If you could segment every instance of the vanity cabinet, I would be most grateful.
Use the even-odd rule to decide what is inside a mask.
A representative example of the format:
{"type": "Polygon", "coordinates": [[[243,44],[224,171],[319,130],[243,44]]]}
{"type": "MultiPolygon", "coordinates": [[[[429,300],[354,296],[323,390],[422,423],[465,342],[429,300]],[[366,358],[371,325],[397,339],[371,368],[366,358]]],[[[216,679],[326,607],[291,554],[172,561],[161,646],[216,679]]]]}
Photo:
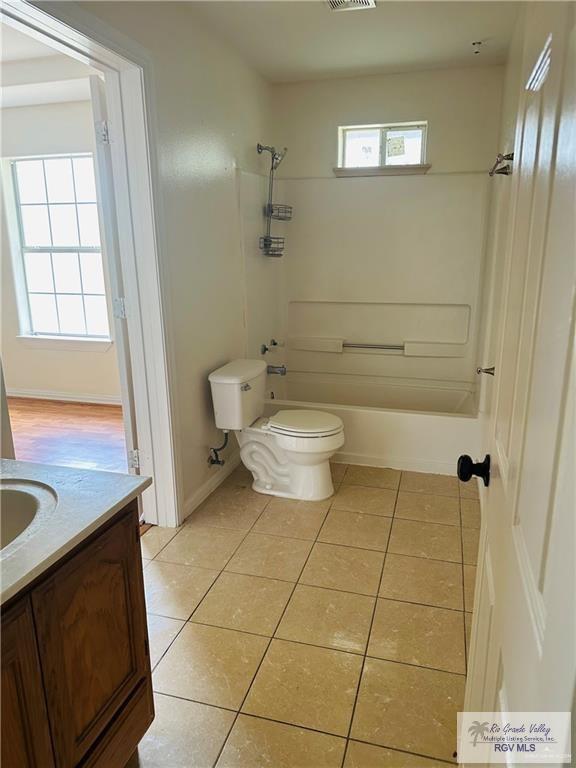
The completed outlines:
{"type": "Polygon", "coordinates": [[[153,705],[136,501],[132,503],[114,517],[111,524],[95,534],[40,578],[25,595],[16,597],[16,604],[2,619],[2,690],[3,708],[2,768],[29,766],[64,768],[123,768],[153,719],[153,705]],[[31,704],[10,706],[8,720],[6,716],[6,697],[25,700],[31,704]],[[31,755],[23,760],[20,742],[30,745],[31,755]],[[15,662],[26,674],[16,673],[15,662]],[[12,736],[12,732],[23,735],[20,740],[12,736]]]}
{"type": "Polygon", "coordinates": [[[1,638],[1,709],[2,721],[1,762],[3,768],[15,766],[22,768],[54,768],[52,749],[42,681],[42,676],[35,638],[31,604],[29,598],[24,598],[2,617],[1,638]]]}

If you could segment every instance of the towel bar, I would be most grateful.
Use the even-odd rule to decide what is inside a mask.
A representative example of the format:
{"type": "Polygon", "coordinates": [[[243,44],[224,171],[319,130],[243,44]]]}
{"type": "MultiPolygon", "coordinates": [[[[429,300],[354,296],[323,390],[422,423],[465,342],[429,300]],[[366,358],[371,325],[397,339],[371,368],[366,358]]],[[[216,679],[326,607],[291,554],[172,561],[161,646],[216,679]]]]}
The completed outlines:
{"type": "Polygon", "coordinates": [[[345,348],[373,349],[389,350],[393,350],[404,351],[404,344],[385,344],[363,343],[359,343],[345,342],[341,345],[345,348]]]}

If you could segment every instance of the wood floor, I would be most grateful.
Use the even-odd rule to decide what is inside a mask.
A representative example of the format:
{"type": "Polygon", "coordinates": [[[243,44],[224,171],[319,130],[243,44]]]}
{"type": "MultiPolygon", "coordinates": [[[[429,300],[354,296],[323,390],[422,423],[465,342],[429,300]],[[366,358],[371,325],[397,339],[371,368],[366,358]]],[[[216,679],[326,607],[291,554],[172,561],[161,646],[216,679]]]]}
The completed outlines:
{"type": "Polygon", "coordinates": [[[90,469],[126,472],[127,466],[122,407],[114,405],[101,405],[8,397],[8,403],[16,457],[20,460],[90,469]]]}

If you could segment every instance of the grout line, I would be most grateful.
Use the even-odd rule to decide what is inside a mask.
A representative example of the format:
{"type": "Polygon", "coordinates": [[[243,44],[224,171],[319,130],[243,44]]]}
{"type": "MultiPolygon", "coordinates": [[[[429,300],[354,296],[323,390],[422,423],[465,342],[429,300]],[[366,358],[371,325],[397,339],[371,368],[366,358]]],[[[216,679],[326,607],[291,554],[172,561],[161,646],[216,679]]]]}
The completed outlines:
{"type": "MultiPolygon", "coordinates": [[[[296,582],[252,574],[238,574],[252,576],[256,578],[262,578],[274,581],[279,581],[292,584],[292,588],[290,595],[276,624],[273,635],[269,639],[268,643],[245,694],[238,710],[212,705],[205,702],[197,702],[199,703],[228,711],[235,712],[235,716],[220,750],[213,765],[217,763],[236,723],[240,714],[258,719],[261,719],[284,724],[284,721],[277,720],[264,716],[241,712],[266,656],[271,646],[273,640],[278,640],[284,642],[290,642],[328,650],[337,651],[343,653],[349,653],[353,656],[362,656],[362,664],[360,672],[348,730],[348,735],[345,737],[338,735],[291,723],[285,723],[286,725],[324,734],[329,735],[335,738],[346,738],[346,744],[343,755],[343,763],[345,761],[351,734],[354,717],[362,680],[365,664],[367,658],[380,658],[367,655],[368,647],[378,604],[379,594],[382,582],[386,558],[389,554],[426,560],[432,560],[438,562],[447,562],[455,564],[454,561],[440,561],[434,558],[422,558],[412,555],[404,555],[401,553],[394,553],[388,552],[388,548],[390,541],[400,490],[402,475],[401,473],[397,489],[379,489],[384,490],[395,490],[396,494],[392,516],[384,515],[374,515],[391,521],[385,550],[370,550],[360,547],[351,547],[347,545],[335,544],[327,542],[320,542],[318,538],[329,513],[333,509],[337,509],[334,505],[336,490],[344,485],[344,481],[350,465],[347,465],[344,474],[339,484],[335,483],[335,493],[329,506],[324,515],[322,522],[314,539],[298,539],[295,537],[288,537],[280,536],[277,538],[287,538],[299,541],[306,541],[311,542],[311,547],[300,570],[299,575],[296,582]],[[296,587],[300,585],[314,587],[314,588],[340,592],[347,594],[359,594],[374,600],[374,605],[365,648],[362,654],[323,646],[319,646],[309,643],[304,643],[300,641],[290,640],[275,637],[277,631],[292,600],[296,587]],[[327,546],[340,546],[350,549],[357,549],[363,551],[373,551],[378,552],[384,555],[382,561],[378,586],[376,594],[372,595],[368,595],[336,589],[301,582],[300,580],[317,542],[327,546]]],[[[267,636],[227,627],[221,627],[192,621],[194,615],[200,606],[211,592],[212,588],[223,573],[236,573],[233,571],[224,571],[228,565],[246,539],[248,535],[252,532],[256,534],[259,532],[253,530],[258,521],[274,497],[271,497],[247,531],[237,531],[237,529],[219,529],[222,530],[232,530],[243,534],[241,539],[228,559],[225,564],[221,569],[205,569],[208,570],[219,570],[217,577],[206,591],[202,598],[192,612],[188,620],[176,619],[183,622],[182,626],[155,664],[154,671],[166,655],[184,628],[189,623],[214,627],[231,631],[241,632],[258,637],[267,637],[267,636]]],[[[413,666],[424,669],[430,669],[448,674],[454,674],[462,676],[463,673],[451,672],[447,670],[439,670],[435,668],[409,664],[405,662],[383,659],[392,663],[404,664],[407,666],[413,666]]],[[[167,545],[174,540],[175,536],[183,529],[186,524],[183,524],[180,529],[156,554],[160,554],[167,545]]],[[[461,522],[461,506],[459,497],[460,523],[460,529],[461,547],[463,544],[463,538],[461,522]]],[[[449,761],[424,755],[419,756],[429,759],[436,759],[447,764],[454,765],[449,761]]],[[[462,597],[464,586],[463,577],[464,567],[464,563],[461,561],[462,585],[462,597]]],[[[457,609],[447,608],[443,606],[430,606],[456,611],[462,613],[464,618],[464,612],[457,609]]],[[[175,563],[184,566],[200,568],[203,567],[182,563],[175,563]]],[[[171,694],[167,694],[160,691],[154,691],[160,695],[171,696],[171,694]]],[[[183,700],[196,701],[183,697],[173,696],[173,698],[180,698],[183,700]]],[[[410,753],[403,750],[396,750],[403,753],[416,755],[419,753],[410,753]]],[[[275,537],[277,534],[260,534],[275,537]]],[[[441,524],[447,527],[455,527],[448,524],[441,524]]],[[[207,528],[217,528],[214,526],[203,526],[207,528]]],[[[383,745],[375,744],[373,745],[381,748],[383,745]]],[[[412,602],[406,601],[396,600],[395,602],[412,602]]],[[[412,522],[428,522],[426,521],[418,521],[412,520],[412,522]]],[[[363,487],[355,484],[349,484],[358,487],[363,487]]],[[[377,486],[363,486],[366,487],[375,487],[380,488],[377,486]]],[[[428,605],[424,603],[415,603],[422,605],[428,605]]],[[[159,560],[158,562],[172,562],[159,560]]],[[[465,632],[465,619],[464,621],[464,634],[465,632]]],[[[343,511],[355,511],[353,510],[340,510],[343,511]]],[[[444,494],[432,494],[442,496],[444,494]]],[[[394,747],[388,747],[391,749],[397,749],[394,747]]],[[[371,744],[371,742],[362,742],[364,743],[371,744]]],[[[392,598],[382,598],[392,600],[392,598]]],[[[463,608],[465,606],[463,599],[463,608]]],[[[156,559],[156,555],[152,560],[156,559]]]]}
{"type": "MultiPolygon", "coordinates": [[[[346,745],[342,759],[341,768],[343,768],[347,754],[357,705],[369,647],[377,608],[379,599],[376,599],[372,613],[367,639],[366,645],[359,676],[349,723],[346,745]]],[[[392,520],[388,533],[386,547],[380,571],[380,575],[376,595],[377,598],[380,592],[387,552],[390,541],[399,493],[402,476],[402,472],[400,475],[394,506],[392,520]]]]}
{"type": "MultiPolygon", "coordinates": [[[[199,606],[204,600],[230,560],[244,541],[249,532],[247,532],[242,538],[223,567],[206,592],[198,604],[192,612],[188,620],[183,625],[164,651],[154,666],[152,672],[156,669],[164,658],[176,640],[179,636],[190,619],[199,606]]],[[[271,498],[265,506],[257,519],[258,519],[271,501],[271,498]]],[[[175,537],[174,537],[169,541],[173,541],[175,537]]],[[[209,569],[213,571],[217,569],[209,569]]],[[[165,561],[157,561],[160,562],[167,562],[165,561]]],[[[257,520],[253,523],[255,524],[257,520]]]]}
{"type": "MultiPolygon", "coordinates": [[[[464,546],[462,526],[460,528],[460,540],[462,556],[461,577],[462,598],[462,602],[464,609],[466,608],[465,589],[464,558],[464,546]]],[[[466,676],[468,672],[468,653],[466,639],[466,625],[465,616],[463,613],[463,632],[464,652],[465,672],[466,676]]],[[[460,522],[462,521],[461,496],[459,499],[459,506],[460,522]]]]}
{"type": "Polygon", "coordinates": [[[230,735],[237,721],[241,711],[247,699],[258,674],[271,646],[274,639],[274,635],[278,628],[290,603],[296,587],[309,559],[314,547],[313,543],[300,570],[297,581],[295,583],[288,599],[274,629],[274,632],[268,643],[249,685],[243,698],[237,714],[219,751],[212,766],[216,766],[224,749],[230,735]]]}
{"type": "MultiPolygon", "coordinates": [[[[345,741],[347,737],[318,729],[277,719],[262,715],[257,715],[246,712],[241,712],[232,708],[213,704],[201,700],[188,698],[160,691],[153,691],[157,695],[197,704],[218,710],[222,710],[256,720],[260,720],[290,727],[321,735],[327,736],[345,741]]],[[[411,755],[424,758],[428,760],[434,760],[454,766],[454,763],[437,757],[407,751],[397,747],[383,745],[361,739],[354,739],[354,741],[383,749],[391,749],[402,754],[411,755]]]]}

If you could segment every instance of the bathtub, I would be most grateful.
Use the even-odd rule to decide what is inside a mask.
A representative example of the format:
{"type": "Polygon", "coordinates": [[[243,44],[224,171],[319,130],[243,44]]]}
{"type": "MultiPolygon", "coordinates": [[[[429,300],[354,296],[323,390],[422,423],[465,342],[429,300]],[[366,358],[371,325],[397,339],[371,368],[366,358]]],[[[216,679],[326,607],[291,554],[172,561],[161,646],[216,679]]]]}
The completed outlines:
{"type": "Polygon", "coordinates": [[[443,474],[455,474],[457,458],[462,452],[478,457],[481,445],[481,438],[474,393],[469,386],[442,383],[382,384],[375,388],[372,384],[360,384],[314,381],[289,374],[266,403],[266,416],[279,410],[299,408],[320,410],[335,414],[343,420],[345,432],[345,445],[333,459],[339,462],[362,465],[386,467],[443,474]]]}

